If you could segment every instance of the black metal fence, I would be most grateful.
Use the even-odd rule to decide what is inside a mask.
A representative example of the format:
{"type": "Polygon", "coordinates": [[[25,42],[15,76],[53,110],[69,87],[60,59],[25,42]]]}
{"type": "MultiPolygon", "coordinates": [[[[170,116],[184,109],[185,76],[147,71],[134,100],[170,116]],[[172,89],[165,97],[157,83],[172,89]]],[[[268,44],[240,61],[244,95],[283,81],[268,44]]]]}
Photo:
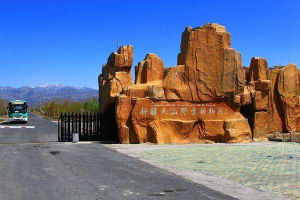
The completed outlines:
{"type": "Polygon", "coordinates": [[[79,141],[89,141],[112,140],[116,140],[116,125],[114,120],[110,121],[105,120],[100,113],[90,112],[92,113],[61,113],[58,123],[58,142],[69,142],[73,141],[73,133],[79,133],[79,141]]]}

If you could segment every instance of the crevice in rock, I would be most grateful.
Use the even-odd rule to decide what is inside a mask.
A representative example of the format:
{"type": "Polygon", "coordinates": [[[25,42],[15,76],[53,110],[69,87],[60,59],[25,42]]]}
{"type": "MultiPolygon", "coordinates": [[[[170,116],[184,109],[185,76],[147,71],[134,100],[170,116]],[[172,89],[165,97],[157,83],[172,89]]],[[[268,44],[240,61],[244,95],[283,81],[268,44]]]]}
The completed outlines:
{"type": "Polygon", "coordinates": [[[248,104],[240,107],[240,111],[243,116],[247,119],[248,119],[248,122],[251,129],[252,134],[252,138],[253,140],[254,125],[254,121],[255,113],[254,104],[252,103],[250,104],[248,104]]]}
{"type": "Polygon", "coordinates": [[[101,140],[106,141],[113,141],[120,142],[118,137],[118,133],[115,115],[115,108],[116,104],[114,101],[108,108],[108,109],[103,112],[100,117],[101,123],[100,129],[101,131],[101,140]]]}

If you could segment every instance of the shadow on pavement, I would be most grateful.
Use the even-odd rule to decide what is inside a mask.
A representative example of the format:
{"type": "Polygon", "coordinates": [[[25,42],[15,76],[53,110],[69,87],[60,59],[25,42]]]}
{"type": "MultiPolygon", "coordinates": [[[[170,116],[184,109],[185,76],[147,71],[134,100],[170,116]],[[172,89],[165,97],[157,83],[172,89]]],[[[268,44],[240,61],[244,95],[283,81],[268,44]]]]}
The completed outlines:
{"type": "Polygon", "coordinates": [[[12,121],[3,121],[5,122],[0,122],[1,125],[21,125],[26,124],[26,122],[22,122],[12,121]]]}

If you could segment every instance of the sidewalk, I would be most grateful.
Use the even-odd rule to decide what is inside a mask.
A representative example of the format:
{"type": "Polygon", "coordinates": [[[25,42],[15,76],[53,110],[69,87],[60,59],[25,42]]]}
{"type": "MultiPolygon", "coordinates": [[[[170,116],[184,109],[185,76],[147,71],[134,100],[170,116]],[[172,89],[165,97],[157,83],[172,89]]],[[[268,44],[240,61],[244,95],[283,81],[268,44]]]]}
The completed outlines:
{"type": "Polygon", "coordinates": [[[207,145],[199,144],[177,145],[162,145],[140,144],[135,145],[131,144],[127,145],[119,144],[105,145],[127,155],[138,158],[144,161],[186,178],[197,183],[204,185],[228,195],[241,199],[300,199],[300,181],[298,175],[300,171],[300,151],[299,144],[295,143],[286,143],[264,142],[262,143],[238,144],[213,144],[207,145]]]}

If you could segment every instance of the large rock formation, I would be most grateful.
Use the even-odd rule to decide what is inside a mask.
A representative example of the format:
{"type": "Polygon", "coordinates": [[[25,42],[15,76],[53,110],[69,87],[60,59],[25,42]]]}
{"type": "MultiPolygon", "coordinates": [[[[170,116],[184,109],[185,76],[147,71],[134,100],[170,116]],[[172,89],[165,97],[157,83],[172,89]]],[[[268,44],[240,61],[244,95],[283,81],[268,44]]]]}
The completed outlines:
{"type": "Polygon", "coordinates": [[[271,82],[267,79],[268,73],[268,66],[267,62],[264,58],[254,57],[251,60],[250,66],[246,76],[250,91],[251,99],[252,104],[250,104],[251,108],[248,112],[252,112],[248,118],[253,132],[253,140],[266,140],[266,136],[268,131],[267,127],[268,123],[267,119],[267,115],[268,95],[271,88],[271,82]]]}
{"type": "MultiPolygon", "coordinates": [[[[100,111],[104,116],[113,116],[118,130],[118,138],[121,143],[142,143],[149,142],[161,144],[166,143],[202,143],[225,142],[249,142],[253,139],[258,140],[266,139],[268,134],[272,131],[299,131],[299,70],[293,65],[280,69],[269,70],[266,60],[262,58],[253,58],[249,68],[242,68],[241,54],[231,48],[230,35],[223,26],[216,24],[208,24],[195,28],[187,27],[182,35],[180,50],[177,61],[177,66],[165,68],[163,61],[156,54],[147,54],[144,60],[135,67],[135,85],[131,77],[131,69],[133,61],[133,48],[129,46],[121,47],[117,53],[112,53],[103,67],[99,80],[100,93],[99,97],[100,111]],[[272,119],[278,120],[278,124],[274,125],[271,124],[272,119]]],[[[113,123],[110,117],[108,123],[113,123]]]]}
{"type": "Polygon", "coordinates": [[[269,70],[266,60],[262,58],[253,57],[250,66],[246,74],[247,82],[250,86],[252,102],[246,112],[243,113],[248,117],[253,133],[253,139],[256,141],[266,140],[267,138],[272,139],[277,139],[281,136],[281,139],[288,137],[292,140],[292,137],[297,136],[300,131],[299,127],[300,125],[300,100],[299,102],[300,94],[300,71],[295,64],[290,64],[287,66],[278,66],[269,70]]]}
{"type": "Polygon", "coordinates": [[[292,133],[291,137],[293,137],[293,134],[296,134],[300,132],[300,71],[295,64],[290,64],[286,66],[278,66],[271,70],[269,70],[268,77],[271,81],[271,91],[269,95],[268,106],[268,128],[269,138],[272,138],[276,132],[287,133],[292,133]]]}
{"type": "Polygon", "coordinates": [[[100,112],[106,112],[111,105],[115,103],[115,98],[121,93],[123,88],[133,84],[133,81],[131,75],[131,68],[133,64],[133,47],[129,45],[130,46],[124,46],[120,48],[117,53],[113,52],[109,57],[107,63],[102,66],[102,74],[98,77],[99,89],[99,100],[100,112]]]}
{"type": "Polygon", "coordinates": [[[103,133],[103,137],[107,140],[114,140],[118,138],[117,134],[115,132],[117,131],[115,114],[115,105],[116,99],[122,92],[124,88],[134,84],[131,75],[131,69],[133,62],[133,47],[129,45],[130,46],[124,46],[120,48],[117,53],[115,52],[110,55],[108,59],[106,64],[103,65],[102,70],[102,74],[98,77],[99,89],[99,109],[102,114],[101,116],[102,124],[105,125],[100,127],[103,133]]]}

